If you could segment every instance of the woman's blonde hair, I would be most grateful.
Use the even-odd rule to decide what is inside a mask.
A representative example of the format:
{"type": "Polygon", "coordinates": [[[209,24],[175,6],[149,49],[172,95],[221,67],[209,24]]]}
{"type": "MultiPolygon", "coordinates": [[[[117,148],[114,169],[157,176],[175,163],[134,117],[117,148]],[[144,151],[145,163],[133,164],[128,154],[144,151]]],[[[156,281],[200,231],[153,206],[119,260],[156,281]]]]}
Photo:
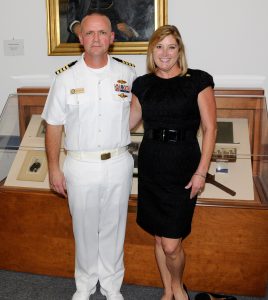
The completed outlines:
{"type": "Polygon", "coordinates": [[[181,76],[185,75],[188,69],[188,66],[185,52],[185,48],[179,31],[176,26],[170,25],[164,25],[160,27],[152,34],[152,35],[149,41],[149,43],[147,53],[147,68],[150,73],[155,73],[157,69],[157,67],[154,61],[153,56],[153,51],[156,45],[166,37],[170,35],[172,35],[175,39],[178,45],[179,49],[178,64],[181,70],[180,76],[181,76]]]}

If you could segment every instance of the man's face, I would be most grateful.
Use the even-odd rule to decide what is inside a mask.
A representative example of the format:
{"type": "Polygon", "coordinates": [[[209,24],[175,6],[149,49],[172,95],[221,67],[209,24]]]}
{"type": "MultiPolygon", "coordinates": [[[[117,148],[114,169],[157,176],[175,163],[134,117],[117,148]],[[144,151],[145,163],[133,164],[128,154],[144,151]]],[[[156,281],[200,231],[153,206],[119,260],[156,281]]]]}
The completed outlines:
{"type": "Polygon", "coordinates": [[[81,33],[79,36],[80,43],[84,46],[85,52],[90,56],[102,56],[107,54],[109,47],[113,42],[114,38],[114,34],[111,30],[111,25],[109,20],[107,17],[98,15],[92,15],[84,18],[81,24],[81,33]]]}

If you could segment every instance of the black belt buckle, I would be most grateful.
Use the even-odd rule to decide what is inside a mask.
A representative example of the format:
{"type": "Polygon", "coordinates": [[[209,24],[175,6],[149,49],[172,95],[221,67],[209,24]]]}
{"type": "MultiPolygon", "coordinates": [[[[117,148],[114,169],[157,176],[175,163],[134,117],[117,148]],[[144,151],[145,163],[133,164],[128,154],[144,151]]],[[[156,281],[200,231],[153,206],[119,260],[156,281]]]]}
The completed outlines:
{"type": "Polygon", "coordinates": [[[169,129],[168,130],[164,130],[166,131],[165,136],[164,142],[165,141],[169,143],[177,143],[178,141],[178,132],[177,130],[169,129]]]}
{"type": "Polygon", "coordinates": [[[178,129],[150,129],[147,131],[145,131],[145,136],[146,138],[155,140],[160,141],[164,143],[170,143],[172,144],[177,143],[186,139],[186,133],[184,130],[178,129]]]}

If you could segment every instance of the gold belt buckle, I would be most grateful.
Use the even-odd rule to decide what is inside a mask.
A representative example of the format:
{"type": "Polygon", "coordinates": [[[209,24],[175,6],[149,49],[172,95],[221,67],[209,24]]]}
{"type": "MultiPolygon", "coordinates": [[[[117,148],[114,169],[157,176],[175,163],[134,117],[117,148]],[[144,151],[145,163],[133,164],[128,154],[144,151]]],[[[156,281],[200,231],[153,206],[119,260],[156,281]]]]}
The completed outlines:
{"type": "Polygon", "coordinates": [[[111,153],[109,152],[107,153],[102,153],[101,156],[101,160],[106,160],[111,158],[111,153]]]}

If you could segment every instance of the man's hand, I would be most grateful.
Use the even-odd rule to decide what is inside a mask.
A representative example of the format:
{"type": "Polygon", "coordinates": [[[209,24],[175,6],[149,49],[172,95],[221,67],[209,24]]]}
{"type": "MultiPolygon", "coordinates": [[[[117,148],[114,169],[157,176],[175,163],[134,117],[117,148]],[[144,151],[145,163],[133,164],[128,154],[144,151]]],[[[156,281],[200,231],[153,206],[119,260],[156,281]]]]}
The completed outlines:
{"type": "Polygon", "coordinates": [[[60,168],[59,161],[61,142],[62,133],[63,125],[53,125],[47,124],[46,129],[46,136],[45,141],[47,157],[48,161],[49,179],[51,189],[67,198],[66,187],[66,182],[63,173],[60,168]]]}
{"type": "Polygon", "coordinates": [[[51,189],[67,198],[66,187],[65,176],[64,178],[63,172],[59,169],[55,170],[51,170],[49,174],[49,180],[51,189]]]}
{"type": "Polygon", "coordinates": [[[117,29],[122,32],[129,38],[138,37],[139,35],[134,29],[125,23],[118,23],[117,25],[117,29]]]}

